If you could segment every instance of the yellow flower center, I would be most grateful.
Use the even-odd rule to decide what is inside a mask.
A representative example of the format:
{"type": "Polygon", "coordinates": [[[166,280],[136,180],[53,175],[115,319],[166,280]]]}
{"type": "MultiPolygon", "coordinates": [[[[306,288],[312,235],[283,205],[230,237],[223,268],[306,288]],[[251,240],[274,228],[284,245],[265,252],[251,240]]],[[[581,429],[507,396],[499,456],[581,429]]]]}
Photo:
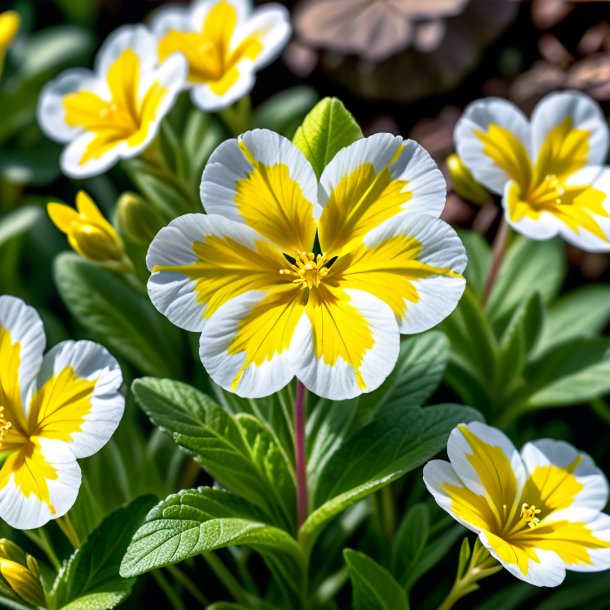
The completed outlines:
{"type": "Polygon", "coordinates": [[[4,406],[0,406],[0,450],[2,449],[2,445],[5,437],[8,432],[12,427],[11,422],[7,421],[3,411],[5,410],[4,406]]]}
{"type": "Polygon", "coordinates": [[[529,192],[528,197],[532,204],[541,207],[551,204],[560,205],[565,203],[562,199],[566,192],[563,181],[562,183],[555,174],[549,174],[534,188],[529,192]]]}
{"type": "Polygon", "coordinates": [[[288,268],[281,269],[278,273],[292,278],[292,283],[301,285],[302,288],[313,288],[318,287],[323,278],[328,274],[329,270],[327,266],[328,261],[326,255],[322,254],[315,255],[311,252],[298,252],[295,258],[295,262],[290,264],[288,268]]]}

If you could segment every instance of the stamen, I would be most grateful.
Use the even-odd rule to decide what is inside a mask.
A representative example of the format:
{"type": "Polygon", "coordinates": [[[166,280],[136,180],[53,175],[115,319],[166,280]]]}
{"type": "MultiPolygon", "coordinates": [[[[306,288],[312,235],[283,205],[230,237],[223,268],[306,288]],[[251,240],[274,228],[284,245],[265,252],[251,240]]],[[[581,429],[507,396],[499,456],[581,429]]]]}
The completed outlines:
{"type": "Polygon", "coordinates": [[[11,422],[7,421],[3,411],[5,410],[4,406],[0,406],[0,447],[6,435],[12,427],[11,422]]]}
{"type": "Polygon", "coordinates": [[[297,251],[294,258],[295,262],[288,267],[279,270],[280,275],[293,277],[292,283],[300,285],[304,288],[312,289],[318,286],[323,278],[328,274],[329,270],[325,265],[327,264],[327,257],[323,254],[314,255],[312,252],[297,251]]]}
{"type": "Polygon", "coordinates": [[[541,513],[541,509],[537,509],[535,505],[528,505],[527,503],[523,503],[521,509],[521,519],[524,520],[528,527],[534,529],[540,522],[540,518],[536,516],[541,513]]]}

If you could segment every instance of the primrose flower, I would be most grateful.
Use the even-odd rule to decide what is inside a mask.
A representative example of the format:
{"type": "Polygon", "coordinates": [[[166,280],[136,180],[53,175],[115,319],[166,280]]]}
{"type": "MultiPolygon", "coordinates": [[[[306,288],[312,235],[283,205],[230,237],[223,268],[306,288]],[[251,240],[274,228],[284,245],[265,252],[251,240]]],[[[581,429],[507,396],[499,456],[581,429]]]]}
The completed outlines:
{"type": "Polygon", "coordinates": [[[111,265],[122,265],[125,261],[123,242],[113,227],[104,217],[90,196],[85,191],[78,191],[76,198],[77,211],[62,203],[49,203],[47,207],[48,213],[55,226],[66,235],[71,246],[78,254],[94,262],[111,265]]]}
{"type": "Polygon", "coordinates": [[[158,39],[158,48],[160,61],[178,51],[188,59],[189,71],[186,84],[192,91],[191,96],[194,104],[206,111],[220,110],[229,106],[248,93],[254,85],[256,72],[277,57],[289,39],[291,32],[289,13],[283,6],[274,3],[265,5],[253,11],[249,0],[200,0],[193,3],[191,7],[170,6],[160,10],[153,19],[151,29],[158,39]]]}
{"type": "Polygon", "coordinates": [[[439,505],[461,523],[479,535],[480,541],[503,566],[516,577],[536,586],[557,586],[563,581],[566,569],[577,571],[598,571],[610,568],[610,516],[600,512],[608,501],[608,484],[606,478],[589,457],[565,442],[544,439],[526,444],[519,453],[501,431],[477,422],[456,427],[450,435],[447,450],[450,461],[433,460],[424,467],[424,482],[439,505]]]}
{"type": "Polygon", "coordinates": [[[24,551],[17,545],[8,539],[0,539],[0,574],[2,582],[19,597],[36,608],[46,608],[46,601],[40,578],[40,572],[38,564],[35,558],[24,551]]]}
{"type": "Polygon", "coordinates": [[[438,218],[445,202],[445,184],[439,169],[420,145],[390,134],[378,134],[358,141],[340,151],[324,170],[319,183],[309,162],[290,141],[269,130],[255,130],[221,144],[211,156],[202,177],[201,199],[208,214],[189,214],[176,219],[158,233],[148,251],[149,295],[155,306],[177,326],[202,333],[200,347],[202,363],[217,384],[240,395],[251,397],[267,396],[285,386],[295,375],[316,395],[342,400],[377,388],[393,369],[399,351],[399,333],[419,333],[437,324],[454,309],[464,289],[465,250],[454,230],[438,218]]]}
{"type": "Polygon", "coordinates": [[[45,338],[42,322],[36,311],[15,297],[0,295],[0,451],[3,461],[0,471],[0,517],[13,527],[21,529],[36,528],[65,514],[75,502],[81,480],[81,472],[76,460],[96,453],[109,439],[118,425],[124,411],[124,400],[119,391],[123,379],[117,363],[103,347],[88,341],[66,341],[57,345],[43,357],[45,338]]]}
{"type": "Polygon", "coordinates": [[[610,168],[603,166],[608,150],[609,136],[607,123],[598,105],[586,95],[574,91],[547,95],[534,109],[531,123],[513,103],[494,98],[479,100],[467,107],[455,130],[455,144],[459,157],[480,183],[496,194],[502,194],[506,220],[515,230],[532,239],[543,240],[559,235],[581,249],[592,251],[610,250],[610,168]]]}
{"type": "Polygon", "coordinates": [[[38,107],[38,120],[42,128],[51,139],[67,144],[61,158],[61,167],[66,174],[76,179],[100,174],[115,164],[119,159],[136,157],[148,147],[157,134],[161,121],[172,107],[176,96],[183,85],[187,69],[185,59],[177,54],[158,66],[156,40],[144,26],[127,26],[120,28],[107,39],[97,55],[94,72],[83,69],[69,69],[43,88],[38,107]]]}

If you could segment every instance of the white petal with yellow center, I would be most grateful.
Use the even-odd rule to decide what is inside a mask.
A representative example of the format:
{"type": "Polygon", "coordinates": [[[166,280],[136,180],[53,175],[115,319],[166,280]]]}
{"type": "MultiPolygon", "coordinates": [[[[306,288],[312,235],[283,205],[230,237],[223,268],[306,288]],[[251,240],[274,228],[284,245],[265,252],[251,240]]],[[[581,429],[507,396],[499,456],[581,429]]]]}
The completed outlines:
{"type": "Polygon", "coordinates": [[[88,457],[101,449],[108,441],[118,426],[124,411],[124,398],[119,392],[122,382],[122,374],[117,362],[101,345],[88,341],[67,341],[57,345],[45,355],[41,370],[34,387],[30,389],[27,413],[31,434],[43,438],[63,441],[76,458],[88,457]]]}
{"type": "Polygon", "coordinates": [[[297,252],[310,251],[313,247],[316,230],[316,219],[321,211],[317,201],[318,184],[312,168],[303,155],[289,140],[269,130],[258,129],[245,133],[238,139],[229,140],[220,145],[211,156],[203,173],[200,191],[202,202],[208,214],[217,214],[249,226],[292,256],[297,252]]]}
{"type": "Polygon", "coordinates": [[[347,251],[373,229],[392,217],[412,212],[439,216],[444,207],[446,190],[445,182],[439,169],[429,155],[419,144],[388,133],[380,133],[357,141],[338,152],[325,169],[320,180],[320,202],[324,209],[319,222],[320,241],[322,248],[327,254],[332,255],[347,251]]]}

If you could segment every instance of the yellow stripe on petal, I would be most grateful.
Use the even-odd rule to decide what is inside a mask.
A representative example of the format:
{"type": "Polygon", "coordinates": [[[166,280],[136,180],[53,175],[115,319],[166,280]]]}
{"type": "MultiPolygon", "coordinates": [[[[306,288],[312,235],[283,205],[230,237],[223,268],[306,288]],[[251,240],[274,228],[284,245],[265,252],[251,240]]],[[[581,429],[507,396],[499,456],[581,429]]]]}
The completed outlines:
{"type": "Polygon", "coordinates": [[[3,425],[3,437],[1,446],[2,450],[21,443],[26,433],[26,423],[21,400],[21,389],[19,385],[19,370],[21,363],[21,343],[11,341],[10,333],[7,328],[0,327],[0,405],[3,409],[2,413],[3,425]],[[6,423],[11,424],[7,429],[6,423]]]}
{"type": "Polygon", "coordinates": [[[240,149],[253,168],[247,176],[237,181],[234,199],[240,215],[246,223],[292,256],[301,251],[309,252],[315,243],[316,223],[313,213],[314,206],[305,196],[299,183],[291,177],[289,168],[286,164],[278,163],[270,166],[258,161],[248,149],[243,141],[239,141],[240,149]]]}
{"type": "Polygon", "coordinates": [[[33,496],[48,506],[51,514],[55,514],[56,510],[52,504],[48,482],[57,480],[59,476],[57,471],[45,458],[41,450],[41,445],[34,439],[26,443],[18,450],[10,454],[4,463],[0,472],[0,489],[4,488],[9,482],[13,474],[14,484],[20,492],[26,498],[33,496]]]}
{"type": "Polygon", "coordinates": [[[484,497],[477,494],[465,487],[460,487],[446,483],[441,486],[442,491],[451,499],[451,504],[450,509],[453,515],[475,527],[484,530],[488,530],[493,529],[496,523],[496,518],[488,503],[484,497]]]}
{"type": "Polygon", "coordinates": [[[418,303],[420,297],[414,284],[416,280],[439,275],[458,278],[462,276],[448,268],[442,268],[429,265],[418,260],[423,246],[414,236],[396,235],[377,245],[370,247],[363,244],[345,256],[339,258],[335,264],[335,273],[342,273],[346,287],[359,289],[371,293],[388,304],[399,319],[407,314],[408,302],[418,303]]]}
{"type": "Polygon", "coordinates": [[[240,321],[237,331],[227,350],[230,355],[245,353],[245,360],[239,372],[232,383],[234,392],[237,388],[244,372],[251,365],[260,366],[287,351],[290,347],[298,323],[307,303],[307,292],[290,284],[286,284],[270,293],[259,303],[253,307],[249,314],[240,321]]]}
{"type": "Polygon", "coordinates": [[[240,72],[238,66],[231,66],[219,79],[210,82],[210,88],[213,93],[218,96],[226,95],[229,91],[239,80],[240,76],[240,72]]]}
{"type": "Polygon", "coordinates": [[[227,57],[230,48],[231,40],[234,34],[237,23],[237,12],[233,4],[225,0],[219,0],[211,9],[206,16],[203,25],[201,33],[203,38],[213,43],[215,47],[219,50],[221,57],[227,57]]]}
{"type": "Polygon", "coordinates": [[[475,130],[475,135],[483,143],[483,153],[492,159],[496,165],[502,169],[514,180],[524,188],[528,187],[532,178],[532,172],[530,156],[524,144],[509,130],[499,125],[491,123],[486,131],[480,130],[475,130]]]}
{"type": "Polygon", "coordinates": [[[236,240],[229,237],[221,237],[213,235],[207,235],[200,241],[195,242],[192,247],[197,260],[193,263],[175,266],[167,265],[155,265],[151,272],[167,272],[184,274],[195,283],[194,288],[198,301],[206,307],[204,315],[207,319],[223,304],[240,295],[251,290],[266,290],[280,282],[280,269],[286,266],[286,261],[278,251],[268,244],[261,242],[257,243],[256,250],[252,250],[236,240]]]}
{"type": "Polygon", "coordinates": [[[350,298],[341,287],[337,287],[335,282],[331,281],[329,276],[329,281],[323,283],[316,289],[311,291],[307,305],[307,313],[312,329],[315,355],[317,359],[322,359],[325,365],[336,366],[340,360],[348,364],[354,371],[358,387],[362,390],[366,390],[366,384],[361,370],[365,355],[376,344],[370,324],[360,311],[350,303],[350,298]]]}
{"type": "Polygon", "coordinates": [[[72,367],[67,367],[58,374],[51,376],[33,397],[30,403],[28,415],[28,423],[31,436],[39,436],[49,439],[55,439],[67,442],[74,440],[74,434],[83,430],[82,426],[87,416],[91,412],[93,393],[97,381],[80,378],[72,367]]]}
{"type": "MultiPolygon", "coordinates": [[[[320,243],[323,251],[329,256],[334,256],[386,220],[400,213],[404,205],[411,199],[412,195],[406,188],[409,181],[394,179],[390,168],[386,167],[377,173],[372,163],[364,163],[342,178],[333,190],[320,218],[319,229],[320,243]]],[[[402,153],[402,147],[399,147],[390,165],[402,153]]]]}

